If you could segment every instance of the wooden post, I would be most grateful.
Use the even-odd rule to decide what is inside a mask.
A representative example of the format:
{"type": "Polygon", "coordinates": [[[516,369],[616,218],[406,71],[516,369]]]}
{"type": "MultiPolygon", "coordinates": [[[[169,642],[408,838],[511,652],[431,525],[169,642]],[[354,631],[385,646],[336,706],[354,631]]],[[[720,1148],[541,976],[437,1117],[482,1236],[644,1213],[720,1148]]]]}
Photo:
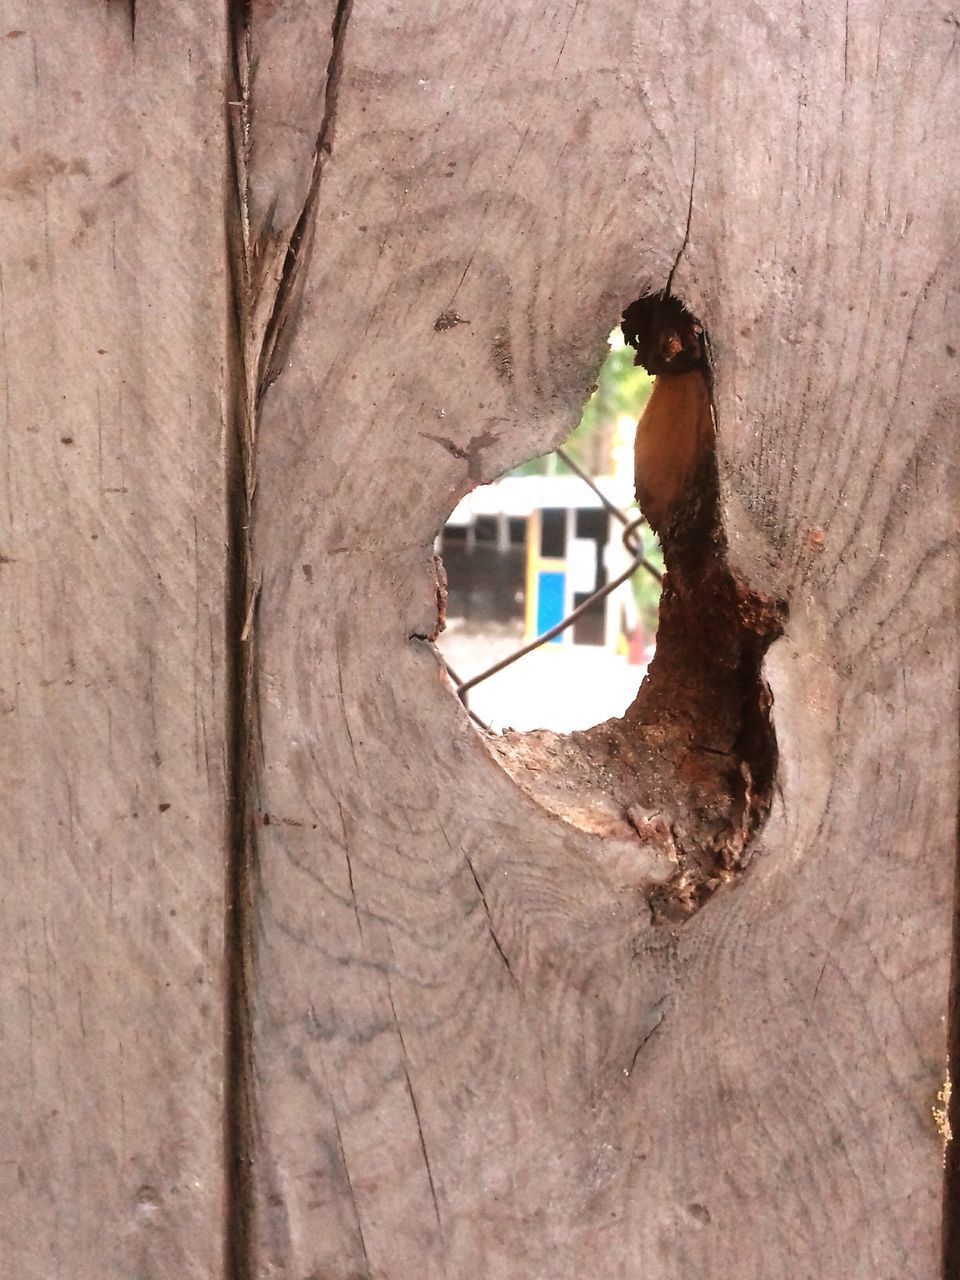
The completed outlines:
{"type": "Polygon", "coordinates": [[[942,1275],[943,1144],[934,1112],[945,1079],[957,800],[957,307],[954,212],[960,24],[940,6],[913,0],[892,20],[878,0],[844,8],[813,0],[797,13],[731,0],[705,6],[602,3],[377,6],[365,0],[247,0],[220,6],[10,0],[1,50],[7,148],[0,175],[7,476],[1,530],[5,819],[3,1133],[4,1252],[17,1277],[446,1278],[861,1280],[942,1275]],[[576,422],[623,307],[670,285],[710,334],[720,507],[731,574],[790,613],[764,661],[779,752],[770,816],[734,875],[681,923],[652,912],[653,866],[629,823],[567,823],[520,787],[464,713],[429,642],[439,625],[434,535],[464,492],[561,443],[576,422]]]}

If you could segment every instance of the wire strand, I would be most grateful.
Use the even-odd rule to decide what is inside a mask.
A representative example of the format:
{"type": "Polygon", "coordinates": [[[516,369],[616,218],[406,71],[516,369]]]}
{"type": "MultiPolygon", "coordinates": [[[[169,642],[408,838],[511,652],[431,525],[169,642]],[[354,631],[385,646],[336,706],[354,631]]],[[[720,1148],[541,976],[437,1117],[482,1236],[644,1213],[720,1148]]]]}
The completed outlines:
{"type": "Polygon", "coordinates": [[[607,512],[624,526],[621,537],[624,547],[634,557],[630,566],[610,582],[597,590],[555,625],[515,651],[466,680],[462,680],[446,659],[442,658],[443,664],[468,714],[484,730],[490,732],[491,728],[468,706],[468,691],[511,665],[564,632],[596,604],[628,581],[638,569],[643,568],[658,582],[662,582],[662,573],[646,558],[645,549],[639,529],[646,522],[642,514],[632,519],[603,493],[592,477],[562,448],[555,452],[567,468],[587,484],[599,499],[607,512]]]}

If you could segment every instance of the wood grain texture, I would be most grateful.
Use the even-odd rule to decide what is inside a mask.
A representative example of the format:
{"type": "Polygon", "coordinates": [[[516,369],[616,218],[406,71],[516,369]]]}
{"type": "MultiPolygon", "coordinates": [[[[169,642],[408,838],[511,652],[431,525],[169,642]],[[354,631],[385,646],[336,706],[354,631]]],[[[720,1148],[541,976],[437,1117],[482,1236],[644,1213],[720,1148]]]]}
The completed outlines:
{"type": "MultiPolygon", "coordinates": [[[[859,1280],[939,1274],[941,1151],[930,1110],[943,1077],[956,805],[956,307],[953,216],[958,52],[956,24],[935,4],[808,4],[795,13],[743,2],[657,8],[583,1],[471,7],[452,0],[391,10],[354,0],[340,33],[342,66],[311,223],[312,251],[291,265],[300,293],[283,362],[258,404],[253,552],[262,587],[256,630],[260,727],[253,1067],[256,1105],[254,1275],[317,1277],[613,1277],[859,1280]],[[755,587],[790,600],[791,624],[767,662],[782,756],[779,800],[746,880],[674,932],[656,929],[628,873],[629,855],[545,816],[502,774],[459,706],[426,642],[437,622],[431,539],[462,493],[560,442],[576,420],[621,307],[676,268],[672,287],[706,323],[714,347],[722,479],[733,566],[755,587]],[[470,322],[434,329],[444,311],[470,322]]],[[[274,89],[282,123],[309,115],[329,63],[333,5],[286,6],[290,75],[274,89]]],[[[251,173],[251,208],[276,208],[314,172],[309,148],[251,173]]],[[[251,154],[276,137],[278,111],[253,98],[251,154]]]]}
{"type": "Polygon", "coordinates": [[[228,44],[222,14],[199,2],[168,6],[6,0],[0,25],[0,262],[3,476],[0,492],[0,762],[4,886],[0,911],[0,1205],[0,1272],[20,1280],[218,1277],[222,1252],[223,902],[225,839],[225,430],[222,401],[227,312],[224,230],[224,71],[228,44]]]}
{"type": "Polygon", "coordinates": [[[943,1079],[957,805],[957,303],[954,214],[960,27],[928,0],[838,7],[811,0],[795,14],[741,0],[642,11],[623,0],[525,0],[503,7],[439,0],[392,8],[364,0],[238,0],[221,6],[7,0],[0,25],[0,349],[4,459],[0,529],[0,707],[5,875],[0,934],[0,1248],[19,1278],[219,1277],[235,1280],[537,1280],[729,1280],[934,1280],[940,1273],[941,1147],[931,1111],[943,1079]],[[428,640],[438,625],[433,536],[464,492],[562,441],[577,419],[623,305],[668,282],[708,327],[715,368],[719,461],[731,565],[752,588],[790,603],[789,627],[767,657],[781,760],[776,803],[746,876],[679,927],[652,924],[634,840],[593,837],[545,812],[508,777],[455,698],[428,640]],[[249,805],[256,821],[250,870],[231,842],[249,805]],[[226,885],[243,907],[224,979],[226,885]],[[224,1141],[237,1166],[224,1193],[224,1141]]]}

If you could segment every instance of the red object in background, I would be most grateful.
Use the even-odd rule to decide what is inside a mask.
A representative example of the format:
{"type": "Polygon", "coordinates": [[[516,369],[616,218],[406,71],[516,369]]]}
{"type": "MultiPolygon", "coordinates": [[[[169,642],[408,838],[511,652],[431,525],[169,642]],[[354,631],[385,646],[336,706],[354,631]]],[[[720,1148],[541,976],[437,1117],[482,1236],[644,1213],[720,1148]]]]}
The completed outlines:
{"type": "Polygon", "coordinates": [[[647,662],[645,637],[643,625],[638,624],[630,634],[627,647],[627,662],[632,665],[643,665],[647,662]]]}

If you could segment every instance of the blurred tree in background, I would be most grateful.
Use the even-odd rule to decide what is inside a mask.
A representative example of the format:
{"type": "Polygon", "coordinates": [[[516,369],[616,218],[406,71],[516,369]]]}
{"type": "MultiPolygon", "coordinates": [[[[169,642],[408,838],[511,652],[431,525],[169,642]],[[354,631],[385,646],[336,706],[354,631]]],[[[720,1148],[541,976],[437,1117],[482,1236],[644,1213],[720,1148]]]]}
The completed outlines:
{"type": "MultiPolygon", "coordinates": [[[[645,370],[633,364],[634,351],[626,344],[618,328],[609,339],[610,351],[600,370],[596,386],[584,409],[580,422],[565,443],[563,448],[592,476],[607,476],[619,473],[624,464],[616,455],[617,431],[621,418],[629,419],[631,448],[636,423],[649,396],[653,380],[645,370]]],[[[556,454],[552,453],[523,464],[512,473],[516,475],[560,474],[564,469],[556,454]]],[[[632,464],[628,464],[629,474],[632,480],[632,464]]]]}
{"type": "MultiPolygon", "coordinates": [[[[580,422],[564,447],[582,467],[594,476],[617,474],[619,468],[615,450],[619,420],[625,417],[630,420],[630,439],[631,451],[636,423],[648,399],[653,380],[645,370],[633,364],[634,352],[625,343],[618,328],[610,337],[610,353],[601,368],[596,388],[586,405],[580,422]]],[[[628,464],[631,478],[633,465],[628,464]]]]}
{"type": "MultiPolygon", "coordinates": [[[[621,476],[629,482],[629,491],[633,489],[633,445],[637,421],[650,394],[653,380],[647,372],[633,363],[634,351],[625,343],[619,328],[609,338],[610,351],[599,372],[597,384],[584,409],[580,422],[562,447],[591,476],[621,476]]],[[[642,568],[634,576],[632,583],[644,630],[650,636],[656,629],[660,591],[659,583],[642,568]]],[[[512,475],[542,475],[563,474],[566,469],[555,452],[521,465],[512,475]]],[[[661,570],[663,564],[659,541],[647,526],[641,528],[647,559],[661,570]]],[[[628,514],[636,514],[636,508],[632,506],[628,514]]]]}

